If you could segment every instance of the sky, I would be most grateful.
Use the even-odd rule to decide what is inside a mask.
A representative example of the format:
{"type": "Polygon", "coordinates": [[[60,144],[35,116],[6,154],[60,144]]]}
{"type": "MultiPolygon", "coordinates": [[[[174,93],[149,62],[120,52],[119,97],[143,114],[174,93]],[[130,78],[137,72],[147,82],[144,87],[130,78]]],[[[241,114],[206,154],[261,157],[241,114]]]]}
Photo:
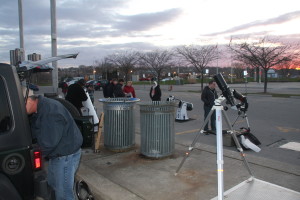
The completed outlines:
{"type": "MultiPolygon", "coordinates": [[[[58,66],[63,67],[75,67],[81,65],[93,65],[96,60],[100,60],[107,55],[124,50],[148,51],[156,49],[169,49],[181,45],[195,45],[214,44],[223,45],[228,44],[231,38],[239,38],[254,41],[265,36],[278,38],[283,41],[300,43],[300,0],[191,0],[56,0],[58,55],[80,52],[76,60],[71,59],[59,61],[58,66]]],[[[39,53],[44,58],[51,56],[51,35],[50,0],[23,0],[24,35],[25,49],[26,54],[39,53]]],[[[0,11],[0,62],[9,63],[9,51],[19,47],[18,0],[1,0],[0,11]]]]}

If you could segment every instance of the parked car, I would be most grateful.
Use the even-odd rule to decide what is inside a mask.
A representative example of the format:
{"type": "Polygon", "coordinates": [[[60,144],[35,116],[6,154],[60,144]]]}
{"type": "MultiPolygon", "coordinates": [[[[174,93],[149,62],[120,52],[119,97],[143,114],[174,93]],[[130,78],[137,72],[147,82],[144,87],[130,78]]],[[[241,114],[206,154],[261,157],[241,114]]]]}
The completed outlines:
{"type": "MultiPolygon", "coordinates": [[[[0,111],[0,196],[0,200],[32,200],[36,199],[43,200],[55,200],[55,195],[53,190],[47,185],[47,173],[44,169],[44,164],[45,160],[42,157],[42,153],[40,147],[38,147],[36,138],[32,135],[30,127],[29,119],[27,114],[25,105],[26,99],[21,86],[21,81],[30,80],[30,73],[24,73],[21,70],[20,77],[15,67],[7,64],[0,63],[0,111]]],[[[51,97],[63,104],[73,117],[83,136],[83,142],[82,147],[91,147],[93,143],[94,128],[91,122],[91,116],[81,116],[78,110],[69,102],[61,98],[51,97]]],[[[76,182],[75,192],[77,196],[83,197],[88,194],[89,199],[94,199],[87,185],[83,188],[76,182]]],[[[35,69],[29,68],[28,71],[35,69]]]]}
{"type": "Polygon", "coordinates": [[[68,87],[69,86],[77,82],[77,80],[72,80],[68,82],[67,83],[68,87]]]}
{"type": "Polygon", "coordinates": [[[172,77],[168,77],[161,80],[163,82],[171,80],[173,80],[173,78],[172,77]]]}
{"type": "Polygon", "coordinates": [[[101,90],[101,87],[103,90],[103,87],[109,82],[106,80],[99,80],[95,82],[94,83],[94,89],[97,90],[101,90]]]}
{"type": "Polygon", "coordinates": [[[10,65],[0,63],[0,91],[1,95],[0,100],[0,164],[0,199],[27,200],[33,199],[38,196],[44,199],[53,199],[50,194],[52,194],[47,185],[46,176],[46,172],[42,170],[43,165],[44,165],[41,152],[31,134],[28,117],[26,112],[24,99],[19,78],[14,67],[10,65]]]}
{"type": "Polygon", "coordinates": [[[95,85],[93,84],[97,81],[95,80],[90,80],[86,82],[85,87],[87,88],[92,85],[93,86],[95,85]]]}

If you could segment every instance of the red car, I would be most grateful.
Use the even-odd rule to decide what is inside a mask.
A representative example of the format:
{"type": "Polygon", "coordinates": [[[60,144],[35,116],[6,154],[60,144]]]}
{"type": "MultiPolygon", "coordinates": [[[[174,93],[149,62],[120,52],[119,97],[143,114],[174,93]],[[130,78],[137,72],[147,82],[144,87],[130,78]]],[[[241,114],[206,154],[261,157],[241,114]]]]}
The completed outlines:
{"type": "Polygon", "coordinates": [[[105,85],[109,82],[106,80],[100,80],[95,82],[94,83],[94,89],[97,90],[102,90],[100,89],[104,87],[104,85],[105,85]]]}
{"type": "Polygon", "coordinates": [[[139,81],[150,81],[152,79],[150,78],[140,78],[139,81]]]}

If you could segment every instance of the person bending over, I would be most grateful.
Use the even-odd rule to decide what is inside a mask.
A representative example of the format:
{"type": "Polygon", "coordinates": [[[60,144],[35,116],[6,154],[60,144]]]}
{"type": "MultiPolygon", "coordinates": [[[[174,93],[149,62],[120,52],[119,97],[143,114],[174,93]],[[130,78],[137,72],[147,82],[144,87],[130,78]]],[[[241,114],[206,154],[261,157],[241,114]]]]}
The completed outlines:
{"type": "Polygon", "coordinates": [[[75,200],[73,189],[75,173],[76,173],[80,160],[81,154],[81,147],[83,140],[82,135],[69,111],[58,101],[40,96],[30,96],[27,101],[26,108],[27,114],[30,115],[30,121],[33,137],[37,139],[37,142],[42,151],[42,155],[49,160],[48,171],[48,183],[55,191],[56,200],[75,200]]]}

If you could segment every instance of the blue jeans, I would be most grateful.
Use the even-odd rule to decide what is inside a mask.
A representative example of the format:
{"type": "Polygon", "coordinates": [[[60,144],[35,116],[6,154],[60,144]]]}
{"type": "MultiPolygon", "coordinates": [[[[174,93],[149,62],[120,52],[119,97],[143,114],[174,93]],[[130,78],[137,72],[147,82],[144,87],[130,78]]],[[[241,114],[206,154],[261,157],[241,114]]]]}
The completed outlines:
{"type": "Polygon", "coordinates": [[[81,149],[78,150],[78,151],[73,154],[68,155],[55,158],[49,160],[48,173],[48,184],[53,188],[55,192],[56,200],[73,200],[75,199],[73,187],[74,186],[74,182],[75,174],[77,170],[80,161],[81,153],[81,149]]]}
{"type": "MultiPolygon", "coordinates": [[[[211,116],[210,120],[211,126],[211,130],[215,131],[216,129],[216,113],[215,110],[211,116]]],[[[204,120],[206,119],[208,115],[212,108],[213,107],[204,106],[204,120]]],[[[208,130],[208,126],[209,122],[205,125],[204,130],[206,131],[208,130]]]]}

